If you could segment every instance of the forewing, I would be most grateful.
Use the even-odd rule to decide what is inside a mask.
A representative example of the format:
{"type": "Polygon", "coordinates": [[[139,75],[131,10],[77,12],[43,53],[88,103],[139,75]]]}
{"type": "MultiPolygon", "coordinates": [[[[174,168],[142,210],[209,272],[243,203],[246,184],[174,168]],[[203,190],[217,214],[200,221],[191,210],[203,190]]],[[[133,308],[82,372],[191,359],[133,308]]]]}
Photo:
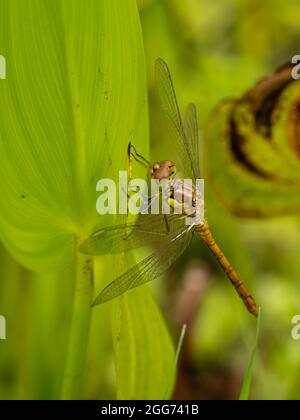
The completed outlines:
{"type": "Polygon", "coordinates": [[[163,215],[140,214],[135,224],[121,224],[102,228],[96,231],[79,246],[79,251],[84,254],[95,255],[114,254],[124,252],[144,246],[148,245],[159,246],[162,241],[172,236],[183,229],[185,225],[185,218],[178,215],[166,215],[167,223],[163,215]]]}
{"type": "Polygon", "coordinates": [[[168,127],[176,148],[178,159],[184,171],[184,176],[195,180],[195,176],[192,165],[192,157],[187,146],[187,141],[185,137],[185,133],[173,84],[169,69],[166,63],[160,58],[156,60],[155,66],[156,82],[161,105],[168,124],[168,127]]]}
{"type": "Polygon", "coordinates": [[[192,237],[192,231],[186,227],[181,233],[173,237],[170,242],[164,242],[158,250],[144,259],[122,275],[117,278],[101,291],[94,301],[92,307],[115,298],[130,289],[134,288],[151,281],[162,275],[180,256],[189,245],[192,237]]]}
{"type": "Polygon", "coordinates": [[[188,153],[191,158],[191,162],[195,179],[200,178],[199,149],[199,131],[197,119],[197,111],[196,106],[192,103],[190,103],[187,108],[184,121],[184,127],[186,143],[186,148],[188,149],[188,153]]]}

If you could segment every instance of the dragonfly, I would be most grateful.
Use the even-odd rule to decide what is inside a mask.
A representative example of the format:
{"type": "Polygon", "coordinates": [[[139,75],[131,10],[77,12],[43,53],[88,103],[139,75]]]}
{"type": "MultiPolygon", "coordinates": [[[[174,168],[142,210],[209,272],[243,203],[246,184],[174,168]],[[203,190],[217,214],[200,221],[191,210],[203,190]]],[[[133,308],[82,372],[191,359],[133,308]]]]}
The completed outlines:
{"type": "Polygon", "coordinates": [[[258,313],[256,302],[212,235],[208,222],[204,217],[194,217],[192,223],[186,224],[186,217],[204,213],[204,202],[201,198],[201,194],[195,186],[196,180],[200,179],[199,146],[199,135],[196,106],[192,103],[188,105],[184,118],[181,117],[173,83],[168,65],[160,57],[155,63],[156,84],[163,113],[178,156],[178,161],[185,176],[193,181],[192,187],[183,187],[182,178],[177,176],[175,163],[169,160],[165,160],[151,164],[148,160],[138,153],[133,145],[128,145],[129,156],[147,167],[149,177],[158,181],[169,180],[172,186],[169,199],[170,206],[174,206],[176,195],[189,195],[191,199],[191,205],[184,209],[184,214],[140,214],[135,223],[127,223],[101,228],[92,233],[80,246],[80,252],[91,255],[115,254],[129,251],[150,244],[154,247],[154,251],[105,287],[96,297],[92,304],[94,306],[104,303],[117,297],[131,289],[161,277],[173,263],[177,261],[190,244],[194,235],[199,237],[210,250],[226,274],[237,293],[250,313],[256,317],[258,313]]]}

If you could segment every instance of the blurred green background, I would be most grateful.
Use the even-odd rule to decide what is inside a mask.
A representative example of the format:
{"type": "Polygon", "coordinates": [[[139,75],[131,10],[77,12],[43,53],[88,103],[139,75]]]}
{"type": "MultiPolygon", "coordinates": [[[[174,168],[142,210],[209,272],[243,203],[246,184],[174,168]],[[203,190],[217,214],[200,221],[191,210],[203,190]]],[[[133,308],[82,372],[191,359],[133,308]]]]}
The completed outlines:
{"type": "MultiPolygon", "coordinates": [[[[209,141],[205,136],[209,118],[217,104],[224,99],[240,96],[260,79],[291,59],[299,50],[300,32],[298,22],[300,7],[297,1],[284,2],[280,0],[263,2],[250,0],[213,2],[200,0],[180,1],[145,1],[139,1],[147,64],[150,95],[153,91],[153,62],[157,56],[162,56],[170,66],[181,110],[191,101],[197,104],[202,142],[209,141]]],[[[292,315],[299,313],[299,217],[281,217],[264,220],[239,220],[226,212],[213,194],[209,182],[205,182],[206,213],[212,229],[227,254],[252,290],[262,308],[262,329],[258,354],[256,362],[252,398],[259,399],[298,399],[300,395],[298,389],[300,378],[299,342],[292,340],[290,335],[292,315]]],[[[186,340],[175,396],[179,398],[237,398],[245,366],[247,351],[253,341],[253,326],[251,320],[230,289],[226,278],[202,244],[195,241],[194,246],[186,254],[180,265],[171,271],[166,294],[162,301],[172,324],[188,320],[193,326],[186,340]],[[173,292],[175,280],[178,285],[177,294],[173,292]]],[[[151,146],[155,156],[162,156],[162,149],[169,146],[162,143],[156,118],[158,112],[153,99],[150,103],[151,137],[151,146]]],[[[204,151],[202,158],[205,167],[206,156],[204,151]]],[[[220,177],[224,170],[219,167],[220,177]]],[[[169,156],[166,149],[163,156],[169,156]]]]}
{"type": "MultiPolygon", "coordinates": [[[[299,1],[269,0],[225,0],[213,2],[206,0],[139,0],[138,5],[143,35],[148,80],[151,159],[169,158],[171,145],[162,141],[163,134],[158,105],[154,93],[154,60],[162,56],[170,67],[181,110],[190,102],[197,104],[201,138],[203,167],[209,165],[205,151],[207,125],[214,108],[223,99],[240,96],[258,80],[299,53],[299,1]]],[[[255,332],[255,324],[235,294],[224,274],[203,244],[195,240],[192,246],[159,284],[152,285],[175,346],[183,323],[187,323],[188,327],[178,367],[177,381],[173,397],[180,399],[234,399],[238,398],[255,332]]],[[[291,339],[291,318],[300,311],[300,266],[299,262],[300,240],[299,216],[295,215],[265,219],[238,219],[224,208],[210,187],[210,182],[205,182],[207,216],[216,238],[262,307],[262,328],[255,366],[251,399],[298,399],[300,382],[300,342],[291,339]]],[[[0,399],[21,399],[59,398],[71,314],[74,270],[66,268],[63,272],[52,274],[36,274],[21,268],[2,247],[0,255],[0,314],[4,314],[7,320],[7,342],[0,342],[0,399]]],[[[116,398],[114,358],[110,324],[110,308],[108,304],[94,310],[88,352],[86,378],[83,397],[89,399],[116,398]]],[[[104,278],[95,288],[104,283],[109,266],[100,259],[96,264],[96,278],[104,278]]]]}

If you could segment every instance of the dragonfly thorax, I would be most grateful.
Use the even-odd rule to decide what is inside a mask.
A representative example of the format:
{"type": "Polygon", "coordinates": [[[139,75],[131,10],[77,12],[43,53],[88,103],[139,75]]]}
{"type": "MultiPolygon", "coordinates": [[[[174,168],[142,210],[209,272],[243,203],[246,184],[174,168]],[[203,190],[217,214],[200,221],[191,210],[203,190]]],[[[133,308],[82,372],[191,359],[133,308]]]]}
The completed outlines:
{"type": "Polygon", "coordinates": [[[170,181],[171,189],[171,197],[170,205],[175,208],[181,208],[181,213],[188,217],[193,218],[193,225],[202,224],[204,219],[204,198],[202,193],[197,189],[195,185],[180,178],[176,178],[170,181]]]}
{"type": "Polygon", "coordinates": [[[171,213],[181,214],[187,217],[188,224],[193,226],[202,224],[204,220],[204,200],[203,193],[193,184],[192,180],[179,178],[175,176],[176,172],[176,167],[173,161],[167,160],[153,163],[150,167],[150,177],[160,185],[161,189],[161,194],[155,195],[156,197],[161,196],[162,198],[162,203],[164,203],[171,209],[171,213]]]}

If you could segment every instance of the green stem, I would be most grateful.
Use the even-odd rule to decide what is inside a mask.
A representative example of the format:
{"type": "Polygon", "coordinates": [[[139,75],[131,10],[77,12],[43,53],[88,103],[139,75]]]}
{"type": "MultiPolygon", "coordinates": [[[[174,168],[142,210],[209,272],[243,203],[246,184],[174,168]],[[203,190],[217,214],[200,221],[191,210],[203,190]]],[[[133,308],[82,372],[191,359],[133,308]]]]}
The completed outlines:
{"type": "Polygon", "coordinates": [[[62,399],[67,400],[82,399],[82,387],[86,362],[86,358],[91,314],[91,304],[93,289],[93,276],[92,261],[86,256],[78,253],[77,260],[76,281],[74,303],[71,327],[66,364],[63,383],[62,394],[62,399]]]}

